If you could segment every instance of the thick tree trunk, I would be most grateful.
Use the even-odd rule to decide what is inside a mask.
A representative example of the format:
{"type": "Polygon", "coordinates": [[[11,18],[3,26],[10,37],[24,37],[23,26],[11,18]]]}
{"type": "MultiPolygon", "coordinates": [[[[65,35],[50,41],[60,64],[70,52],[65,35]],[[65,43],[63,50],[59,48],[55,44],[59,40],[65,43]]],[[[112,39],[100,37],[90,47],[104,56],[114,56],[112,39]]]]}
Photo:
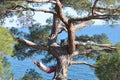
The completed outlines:
{"type": "Polygon", "coordinates": [[[54,76],[53,80],[67,80],[68,69],[70,58],[68,55],[60,55],[58,59],[57,60],[56,70],[54,76]]]}

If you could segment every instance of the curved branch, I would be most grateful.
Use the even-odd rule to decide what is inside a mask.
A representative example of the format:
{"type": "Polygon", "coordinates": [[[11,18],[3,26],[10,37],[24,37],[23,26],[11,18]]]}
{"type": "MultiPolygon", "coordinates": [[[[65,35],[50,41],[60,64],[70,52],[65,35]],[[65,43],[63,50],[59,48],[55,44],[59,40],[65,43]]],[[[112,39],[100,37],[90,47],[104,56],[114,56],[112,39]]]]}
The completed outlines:
{"type": "Polygon", "coordinates": [[[68,25],[68,18],[63,15],[62,12],[62,5],[60,1],[61,0],[56,0],[56,5],[57,11],[57,15],[65,25],[68,25]]]}
{"type": "Polygon", "coordinates": [[[89,64],[86,62],[78,62],[72,61],[71,60],[70,65],[77,65],[82,64],[87,65],[91,67],[95,68],[95,66],[91,64],[89,64]]]}
{"type": "Polygon", "coordinates": [[[62,27],[60,31],[59,30],[58,34],[62,33],[62,31],[66,31],[67,33],[67,29],[64,27],[62,27]]]}
{"type": "Polygon", "coordinates": [[[84,46],[84,47],[89,46],[99,46],[99,48],[91,49],[93,48],[87,49],[86,49],[79,51],[75,51],[73,54],[73,56],[87,54],[89,54],[93,52],[104,51],[105,50],[106,51],[107,50],[112,51],[110,50],[115,50],[117,48],[115,47],[110,44],[100,44],[90,41],[85,42],[81,42],[75,41],[75,45],[84,46]]]}
{"type": "Polygon", "coordinates": [[[75,25],[75,30],[78,30],[86,26],[89,22],[89,19],[88,21],[84,21],[81,23],[77,25],[75,25]]]}
{"type": "Polygon", "coordinates": [[[8,10],[9,11],[13,12],[14,11],[25,11],[29,10],[34,11],[38,11],[46,13],[50,13],[55,14],[57,13],[54,11],[42,9],[38,9],[30,8],[20,5],[16,5],[16,6],[8,10]],[[22,8],[22,9],[21,10],[21,8],[22,8]]]}
{"type": "Polygon", "coordinates": [[[96,10],[101,10],[114,11],[118,11],[119,13],[120,9],[119,7],[117,8],[109,8],[99,7],[95,7],[96,10]]]}
{"type": "Polygon", "coordinates": [[[53,0],[27,0],[25,1],[30,2],[43,3],[55,3],[53,4],[57,3],[53,0]]]}
{"type": "Polygon", "coordinates": [[[75,41],[75,45],[88,46],[86,45],[94,46],[105,47],[109,47],[109,48],[113,46],[110,44],[99,44],[92,41],[82,42],[75,41]]]}
{"type": "Polygon", "coordinates": [[[46,46],[42,46],[41,44],[41,46],[36,44],[36,43],[33,42],[25,39],[17,38],[16,38],[19,42],[23,43],[28,46],[36,49],[43,50],[47,50],[48,52],[48,48],[46,46]]]}
{"type": "Polygon", "coordinates": [[[99,15],[93,16],[89,16],[81,18],[82,17],[78,18],[73,18],[69,19],[69,23],[70,22],[83,21],[86,21],[94,19],[105,19],[109,17],[109,16],[113,16],[109,14],[104,14],[106,15],[99,15]]]}
{"type": "Polygon", "coordinates": [[[40,11],[45,13],[49,13],[56,14],[56,12],[54,11],[42,9],[37,9],[29,8],[30,10],[35,11],[40,11]]]}
{"type": "Polygon", "coordinates": [[[92,16],[94,16],[94,10],[96,6],[96,5],[99,0],[95,0],[94,3],[93,7],[92,8],[92,16]]]}
{"type": "Polygon", "coordinates": [[[73,56],[82,55],[89,54],[93,52],[97,52],[107,50],[112,50],[109,48],[98,48],[96,49],[85,49],[80,51],[76,51],[71,55],[73,56]]]}
{"type": "Polygon", "coordinates": [[[31,57],[30,57],[36,66],[43,71],[47,73],[51,73],[55,71],[55,67],[54,66],[49,68],[42,63],[43,62],[38,62],[38,61],[31,57]]]}

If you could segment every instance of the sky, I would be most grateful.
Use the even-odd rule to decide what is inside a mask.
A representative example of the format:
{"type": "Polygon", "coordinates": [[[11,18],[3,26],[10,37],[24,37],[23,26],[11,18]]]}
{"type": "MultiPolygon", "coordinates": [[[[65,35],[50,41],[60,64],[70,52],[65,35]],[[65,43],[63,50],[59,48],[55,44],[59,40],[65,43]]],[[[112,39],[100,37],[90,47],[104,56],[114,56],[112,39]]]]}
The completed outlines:
{"type": "MultiPolygon", "coordinates": [[[[86,34],[90,36],[94,35],[95,34],[99,34],[103,33],[107,34],[108,38],[114,43],[116,43],[120,41],[120,35],[119,37],[120,31],[120,24],[118,25],[119,24],[114,25],[114,27],[109,26],[111,25],[105,24],[107,23],[103,20],[92,20],[96,22],[93,23],[95,24],[89,25],[86,27],[76,32],[76,35],[86,35],[86,34]]],[[[33,17],[36,21],[37,22],[41,24],[42,25],[46,25],[46,19],[52,17],[52,15],[47,13],[39,12],[35,12],[35,15],[33,17]]],[[[19,26],[20,25],[16,25],[19,23],[15,20],[17,20],[17,17],[15,16],[12,18],[7,18],[6,20],[6,24],[3,25],[6,27],[18,27],[25,30],[24,28],[19,26]]],[[[75,10],[71,8],[68,7],[67,6],[63,12],[64,13],[68,13],[73,16],[76,17],[78,16],[75,10]]],[[[59,35],[59,39],[62,39],[67,38],[67,35],[64,31],[63,33],[59,35]]],[[[48,5],[41,6],[42,9],[49,9],[50,4],[46,4],[48,5]]]]}
{"type": "MultiPolygon", "coordinates": [[[[37,22],[41,23],[41,25],[45,25],[46,23],[46,19],[52,17],[52,14],[41,12],[35,12],[35,15],[33,17],[36,21],[37,22]]],[[[78,14],[74,9],[69,7],[65,7],[63,11],[63,14],[66,14],[68,17],[68,13],[71,17],[77,17],[81,16],[81,13],[79,16],[78,14]]],[[[16,23],[16,18],[18,17],[14,16],[13,18],[7,18],[6,21],[7,25],[6,23],[5,26],[10,27],[12,26],[13,27],[21,27],[17,25],[18,23],[17,21],[16,23]],[[10,21],[12,21],[12,25],[11,22],[10,21]],[[9,25],[10,23],[10,26],[9,25]]],[[[103,20],[93,20],[91,21],[95,21],[94,25],[103,25],[107,23],[103,20]]],[[[51,5],[52,4],[45,4],[47,5],[38,6],[40,7],[34,6],[34,8],[38,8],[45,9],[49,10],[49,9],[51,5]]],[[[32,5],[29,6],[32,7],[32,5]]],[[[83,17],[84,15],[85,14],[82,15],[83,17]]]]}

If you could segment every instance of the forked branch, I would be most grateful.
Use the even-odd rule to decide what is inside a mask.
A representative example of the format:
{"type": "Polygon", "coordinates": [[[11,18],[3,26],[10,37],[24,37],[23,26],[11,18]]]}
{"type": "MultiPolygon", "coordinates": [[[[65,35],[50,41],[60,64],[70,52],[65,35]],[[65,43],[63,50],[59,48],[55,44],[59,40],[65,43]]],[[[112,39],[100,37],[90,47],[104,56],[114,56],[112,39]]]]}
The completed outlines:
{"type": "Polygon", "coordinates": [[[57,13],[58,18],[60,18],[62,22],[66,25],[68,25],[68,18],[67,17],[63,15],[62,10],[62,5],[60,1],[61,0],[56,0],[57,13]]]}

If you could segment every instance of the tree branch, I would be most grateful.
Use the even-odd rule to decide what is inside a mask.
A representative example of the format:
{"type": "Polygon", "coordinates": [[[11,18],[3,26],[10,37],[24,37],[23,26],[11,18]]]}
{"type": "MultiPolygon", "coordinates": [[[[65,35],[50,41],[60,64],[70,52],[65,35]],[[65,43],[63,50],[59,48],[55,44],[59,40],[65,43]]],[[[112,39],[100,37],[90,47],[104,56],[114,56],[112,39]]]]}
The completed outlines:
{"type": "Polygon", "coordinates": [[[49,68],[46,66],[41,62],[39,62],[32,57],[30,57],[31,59],[38,68],[47,73],[51,73],[55,71],[55,69],[56,71],[55,66],[49,68]]]}
{"type": "Polygon", "coordinates": [[[58,34],[62,33],[62,31],[66,31],[67,33],[67,29],[66,28],[62,26],[60,32],[59,30],[58,34]]]}
{"type": "Polygon", "coordinates": [[[27,0],[25,1],[30,2],[43,3],[54,3],[55,5],[56,1],[52,0],[27,0]]]}
{"type": "Polygon", "coordinates": [[[86,62],[78,62],[72,61],[71,60],[70,65],[77,65],[82,64],[87,65],[91,67],[95,68],[95,66],[91,64],[89,64],[86,62]]]}
{"type": "Polygon", "coordinates": [[[63,15],[62,12],[62,5],[60,1],[61,0],[56,0],[57,13],[57,15],[65,25],[68,25],[68,18],[63,15]]]}
{"type": "Polygon", "coordinates": [[[94,16],[94,10],[96,6],[96,5],[99,0],[95,0],[94,3],[93,7],[92,8],[92,16],[94,16]]]}
{"type": "Polygon", "coordinates": [[[99,15],[93,16],[89,16],[81,18],[82,17],[78,18],[73,18],[69,19],[69,23],[70,22],[83,21],[86,21],[94,19],[105,19],[109,17],[109,16],[113,16],[109,14],[104,14],[106,15],[99,15]]]}
{"type": "Polygon", "coordinates": [[[75,28],[73,26],[69,26],[68,31],[68,49],[69,53],[68,51],[69,54],[73,54],[73,52],[74,52],[76,47],[74,43],[75,39],[75,28]]]}
{"type": "MultiPolygon", "coordinates": [[[[92,15],[86,17],[80,18],[73,18],[69,19],[69,22],[84,21],[95,19],[105,19],[111,17],[109,16],[120,16],[116,14],[116,15],[113,14],[116,12],[118,12],[119,14],[120,10],[119,8],[114,9],[110,8],[112,9],[108,8],[104,8],[98,7],[94,7],[94,10],[99,10],[100,11],[95,11],[93,12],[98,15],[95,15],[92,13],[92,15]],[[108,12],[109,13],[103,13],[105,12],[106,9],[108,12]],[[99,12],[101,11],[100,10],[104,10],[105,11],[99,12]],[[99,15],[99,13],[100,13],[100,14],[99,15]]],[[[93,7],[92,6],[92,8],[93,8],[93,7]]]]}
{"type": "Polygon", "coordinates": [[[119,13],[120,9],[119,7],[114,9],[115,8],[109,8],[99,7],[95,7],[96,10],[101,10],[114,11],[118,11],[119,13]]]}
{"type": "Polygon", "coordinates": [[[29,10],[34,11],[38,11],[46,13],[50,13],[55,14],[57,13],[54,11],[42,9],[39,9],[29,8],[21,5],[17,5],[11,9],[7,10],[12,12],[15,11],[22,11],[20,10],[25,11],[29,10]],[[22,9],[21,10],[21,8],[22,8],[22,9]]]}
{"type": "Polygon", "coordinates": [[[46,46],[42,46],[41,44],[41,46],[36,44],[36,43],[33,42],[25,39],[17,38],[16,38],[19,42],[23,43],[28,46],[36,49],[43,50],[47,50],[48,52],[48,48],[46,46]]]}
{"type": "Polygon", "coordinates": [[[105,47],[109,47],[109,48],[113,46],[110,44],[99,44],[92,41],[82,42],[75,41],[75,45],[86,46],[88,45],[93,46],[105,47]]]}
{"type": "Polygon", "coordinates": [[[83,22],[77,25],[75,25],[75,30],[78,30],[86,26],[89,22],[90,21],[83,21],[83,22]]]}
{"type": "MultiPolygon", "coordinates": [[[[79,51],[75,51],[72,56],[82,55],[89,54],[93,52],[97,52],[107,50],[112,50],[109,48],[98,48],[94,49],[86,49],[79,51]]],[[[114,48],[113,47],[113,49],[114,49],[114,48]]]]}

